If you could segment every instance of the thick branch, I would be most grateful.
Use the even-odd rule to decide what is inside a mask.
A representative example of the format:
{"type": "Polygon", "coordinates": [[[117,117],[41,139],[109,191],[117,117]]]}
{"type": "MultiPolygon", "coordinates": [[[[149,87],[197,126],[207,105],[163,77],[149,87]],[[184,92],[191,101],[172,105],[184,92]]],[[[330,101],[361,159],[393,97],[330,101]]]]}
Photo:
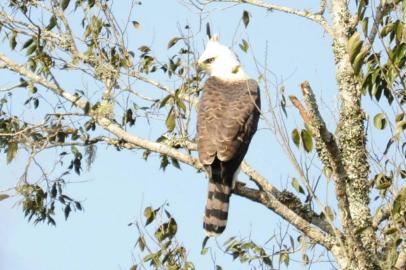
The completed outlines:
{"type": "Polygon", "coordinates": [[[372,229],[371,216],[369,206],[369,188],[368,183],[369,165],[367,157],[366,144],[366,137],[364,124],[365,116],[361,106],[361,88],[351,63],[347,48],[348,41],[355,29],[351,22],[351,14],[347,0],[333,0],[330,15],[332,19],[332,26],[334,33],[333,48],[336,64],[336,78],[340,96],[340,118],[336,134],[342,162],[348,179],[346,185],[346,193],[348,198],[353,227],[348,229],[349,236],[351,250],[351,254],[355,263],[362,269],[381,269],[376,255],[377,245],[375,233],[372,229]]]}
{"type": "MultiPolygon", "coordinates": [[[[347,175],[341,159],[341,155],[338,146],[334,137],[328,130],[323,119],[322,118],[318,108],[314,93],[311,88],[309,83],[306,81],[301,84],[301,87],[305,102],[308,109],[308,119],[303,118],[306,123],[311,127],[316,141],[316,146],[320,159],[325,167],[332,169],[332,175],[335,182],[336,193],[339,206],[339,210],[343,211],[341,218],[345,227],[350,228],[350,224],[344,224],[347,220],[351,218],[349,214],[349,206],[348,199],[346,195],[346,189],[347,175]]],[[[305,109],[298,107],[300,112],[305,109]]]]}
{"type": "Polygon", "coordinates": [[[333,245],[333,240],[327,235],[320,230],[310,225],[306,220],[299,216],[294,212],[283,204],[278,200],[271,194],[265,192],[252,189],[245,186],[240,183],[235,187],[234,193],[251,200],[262,204],[273,211],[279,214],[279,215],[319,244],[324,246],[330,250],[333,245]]]}
{"type": "MultiPolygon", "coordinates": [[[[302,91],[308,111],[306,111],[299,101],[295,97],[291,97],[292,102],[294,105],[300,112],[304,121],[311,129],[316,142],[316,147],[319,157],[323,164],[325,166],[332,169],[332,176],[335,182],[335,192],[337,197],[341,220],[343,227],[348,235],[347,240],[351,247],[355,247],[356,255],[360,261],[358,263],[364,267],[367,263],[363,253],[363,247],[361,242],[355,229],[351,214],[349,202],[348,198],[346,194],[348,178],[346,171],[342,162],[341,154],[334,136],[328,131],[319,111],[315,96],[311,88],[309,83],[306,81],[301,84],[302,91]]],[[[353,255],[347,254],[351,257],[353,255]]]]}
{"type": "MultiPolygon", "coordinates": [[[[244,187],[243,183],[239,183],[234,191],[237,194],[263,204],[291,223],[306,234],[310,233],[309,237],[315,241],[325,246],[330,249],[332,244],[325,239],[325,233],[318,229],[313,228],[310,223],[291,210],[283,204],[271,193],[258,191],[244,187]]],[[[158,153],[167,155],[192,166],[198,169],[202,169],[202,166],[198,160],[186,154],[180,152],[171,147],[139,138],[125,131],[118,125],[104,118],[98,121],[102,127],[109,131],[118,137],[130,143],[142,148],[158,153]]],[[[263,186],[278,194],[280,193],[277,189],[269,184],[264,178],[259,175],[245,163],[243,165],[243,170],[246,170],[248,175],[257,183],[265,184],[263,186]]]]}

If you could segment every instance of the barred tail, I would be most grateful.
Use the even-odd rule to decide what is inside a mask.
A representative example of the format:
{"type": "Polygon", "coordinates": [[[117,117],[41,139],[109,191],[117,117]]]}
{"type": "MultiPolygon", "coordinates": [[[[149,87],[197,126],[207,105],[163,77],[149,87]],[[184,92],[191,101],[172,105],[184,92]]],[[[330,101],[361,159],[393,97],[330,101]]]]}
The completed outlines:
{"type": "Polygon", "coordinates": [[[203,226],[208,236],[213,236],[221,234],[225,229],[227,222],[228,213],[229,205],[229,201],[231,194],[232,190],[231,186],[221,183],[215,182],[211,180],[209,181],[208,196],[206,205],[204,221],[203,226]]]}

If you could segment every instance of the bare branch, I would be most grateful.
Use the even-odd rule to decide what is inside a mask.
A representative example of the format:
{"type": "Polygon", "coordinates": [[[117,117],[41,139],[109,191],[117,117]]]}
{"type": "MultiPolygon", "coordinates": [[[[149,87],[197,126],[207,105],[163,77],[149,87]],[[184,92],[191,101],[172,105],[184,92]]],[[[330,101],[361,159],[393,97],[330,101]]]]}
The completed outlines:
{"type": "Polygon", "coordinates": [[[374,41],[379,29],[379,25],[381,20],[384,15],[386,7],[387,7],[388,3],[386,3],[382,5],[382,2],[380,2],[380,3],[376,8],[375,13],[373,19],[373,23],[369,34],[367,38],[367,46],[372,47],[372,45],[374,41]]]}
{"type": "Polygon", "coordinates": [[[289,96],[289,98],[294,106],[297,108],[302,118],[306,124],[311,125],[311,120],[309,114],[308,114],[303,106],[297,98],[298,97],[293,96],[289,96]]]}
{"type": "Polygon", "coordinates": [[[77,47],[71,28],[67,19],[61,7],[59,6],[55,6],[54,9],[54,15],[60,18],[65,28],[66,32],[65,32],[67,36],[69,44],[69,49],[71,53],[72,53],[74,57],[78,57],[80,54],[80,53],[77,47]]]}
{"type": "Polygon", "coordinates": [[[324,17],[319,13],[320,11],[316,13],[312,13],[306,10],[301,10],[269,3],[264,2],[260,0],[210,0],[209,2],[223,2],[238,3],[236,4],[243,3],[248,4],[259,7],[264,8],[271,11],[275,10],[289,14],[291,14],[308,19],[321,25],[326,32],[331,36],[334,36],[333,32],[324,17]]]}
{"type": "Polygon", "coordinates": [[[324,14],[327,6],[327,0],[320,0],[320,5],[319,10],[314,14],[322,15],[324,14]]]}
{"type": "MultiPolygon", "coordinates": [[[[140,80],[155,87],[164,91],[170,95],[175,96],[175,91],[172,89],[164,85],[157,81],[151,79],[144,76],[139,72],[135,71],[131,71],[128,75],[135,78],[140,80]]],[[[187,102],[191,103],[192,105],[196,107],[198,103],[198,99],[188,94],[189,95],[180,95],[179,98],[181,98],[187,102]]]]}

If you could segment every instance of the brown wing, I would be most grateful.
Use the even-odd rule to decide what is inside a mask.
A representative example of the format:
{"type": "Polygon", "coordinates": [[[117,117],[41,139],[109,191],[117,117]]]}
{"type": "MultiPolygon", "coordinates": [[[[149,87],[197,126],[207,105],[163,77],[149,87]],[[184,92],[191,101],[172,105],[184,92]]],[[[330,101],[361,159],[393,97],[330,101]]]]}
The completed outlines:
{"type": "Polygon", "coordinates": [[[198,150],[200,160],[209,174],[209,187],[204,219],[203,226],[209,236],[213,235],[217,235],[223,232],[226,226],[229,207],[229,201],[232,191],[232,184],[234,175],[245,155],[252,137],[256,130],[259,117],[260,100],[258,86],[256,82],[252,80],[236,82],[225,82],[217,78],[213,77],[206,82],[203,92],[199,107],[198,120],[198,150]]]}
{"type": "Polygon", "coordinates": [[[257,83],[253,80],[233,82],[224,81],[212,76],[207,81],[204,87],[201,102],[200,100],[198,119],[198,144],[199,158],[203,165],[210,165],[216,156],[221,161],[230,161],[235,158],[241,161],[245,154],[252,137],[256,130],[259,116],[260,99],[258,87],[257,83]]]}

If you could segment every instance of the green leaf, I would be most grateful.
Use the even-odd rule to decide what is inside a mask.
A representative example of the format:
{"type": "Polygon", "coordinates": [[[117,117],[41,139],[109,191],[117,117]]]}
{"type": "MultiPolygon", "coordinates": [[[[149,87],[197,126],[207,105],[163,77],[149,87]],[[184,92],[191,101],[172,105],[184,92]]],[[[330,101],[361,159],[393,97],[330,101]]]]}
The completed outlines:
{"type": "Polygon", "coordinates": [[[296,129],[293,129],[291,134],[292,138],[293,141],[296,146],[299,147],[300,143],[300,138],[301,140],[300,134],[298,130],[299,129],[294,128],[296,129]]]}
{"type": "Polygon", "coordinates": [[[77,210],[82,211],[83,207],[82,209],[82,206],[80,202],[75,202],[75,206],[77,210]]]}
{"type": "Polygon", "coordinates": [[[369,51],[367,47],[363,47],[359,53],[356,56],[353,62],[353,66],[354,72],[357,76],[359,74],[362,66],[369,51]]]}
{"type": "Polygon", "coordinates": [[[296,191],[300,193],[305,194],[304,190],[301,186],[296,178],[292,178],[292,182],[291,183],[293,187],[296,191]]]}
{"type": "Polygon", "coordinates": [[[10,142],[8,143],[7,154],[7,164],[8,164],[15,158],[18,148],[18,144],[15,142],[10,142]]]}
{"type": "Polygon", "coordinates": [[[0,194],[0,201],[4,200],[10,197],[9,195],[5,194],[0,194]]]}
{"type": "Polygon", "coordinates": [[[176,121],[175,121],[176,119],[175,112],[172,107],[169,113],[166,120],[166,125],[169,132],[172,132],[174,129],[176,125],[176,121]]]}
{"type": "Polygon", "coordinates": [[[95,4],[95,0],[88,0],[88,4],[91,9],[95,4]]]}
{"type": "Polygon", "coordinates": [[[161,108],[165,106],[171,99],[172,101],[173,96],[172,95],[168,95],[160,101],[159,109],[160,108],[161,108]]]}
{"type": "Polygon", "coordinates": [[[234,74],[238,73],[239,69],[240,71],[241,66],[240,65],[236,65],[232,70],[231,72],[234,74]]]}
{"type": "Polygon", "coordinates": [[[384,173],[380,173],[375,176],[374,182],[376,189],[381,190],[385,190],[389,188],[392,184],[392,180],[393,181],[391,177],[384,174],[384,173]]]}
{"type": "Polygon", "coordinates": [[[323,170],[323,174],[328,178],[330,178],[332,174],[332,169],[329,167],[324,167],[323,170]]]}
{"type": "MultiPolygon", "coordinates": [[[[396,33],[396,40],[399,42],[403,41],[402,40],[402,38],[405,34],[404,25],[403,23],[399,23],[397,24],[396,33]]],[[[405,10],[405,18],[406,16],[406,8],[405,10]]]]}
{"type": "Polygon", "coordinates": [[[135,29],[140,30],[141,28],[141,24],[137,21],[132,21],[132,24],[135,29]]]}
{"type": "Polygon", "coordinates": [[[393,203],[392,211],[392,215],[395,216],[396,214],[400,214],[401,211],[403,206],[406,205],[406,187],[403,187],[399,192],[393,203]]]}
{"type": "Polygon", "coordinates": [[[65,220],[67,220],[67,218],[68,218],[71,211],[71,207],[69,203],[65,208],[64,211],[65,220]]]}
{"type": "Polygon", "coordinates": [[[171,162],[174,167],[178,169],[181,169],[180,164],[178,160],[172,157],[171,158],[171,162]]]}
{"type": "Polygon", "coordinates": [[[405,115],[404,113],[399,113],[401,114],[396,115],[395,121],[398,122],[403,120],[405,115]]]}
{"type": "Polygon", "coordinates": [[[63,11],[69,6],[70,0],[63,0],[61,3],[61,7],[63,11]]]}
{"type": "Polygon", "coordinates": [[[368,31],[368,28],[369,18],[367,17],[363,19],[361,23],[362,27],[362,30],[365,35],[367,35],[368,31]]]}
{"type": "Polygon", "coordinates": [[[248,51],[249,47],[249,46],[248,42],[244,39],[242,39],[242,41],[239,45],[240,49],[246,53],[248,51]]]}
{"type": "Polygon", "coordinates": [[[281,251],[280,256],[280,261],[284,263],[287,267],[289,264],[289,253],[286,251],[281,251]]]}
{"type": "Polygon", "coordinates": [[[181,37],[173,37],[168,43],[167,47],[168,49],[174,46],[179,40],[184,39],[181,37]]]}
{"type": "Polygon", "coordinates": [[[87,114],[85,115],[89,114],[90,110],[90,103],[88,102],[86,102],[84,110],[84,114],[87,114]]]}
{"type": "Polygon", "coordinates": [[[145,262],[152,260],[155,256],[155,254],[150,254],[146,255],[143,259],[144,263],[145,262]]]}
{"type": "Polygon", "coordinates": [[[146,224],[144,225],[147,225],[151,223],[155,218],[155,213],[152,209],[151,207],[148,207],[144,209],[144,216],[146,219],[146,224]]]}
{"type": "Polygon", "coordinates": [[[387,125],[387,121],[384,114],[383,113],[379,113],[375,115],[373,121],[374,122],[374,126],[378,129],[382,130],[385,129],[386,125],[387,125]]]}
{"type": "Polygon", "coordinates": [[[23,44],[22,49],[25,49],[31,45],[34,41],[34,40],[35,39],[31,38],[29,39],[23,44]]]}
{"type": "Polygon", "coordinates": [[[347,45],[347,50],[349,54],[351,63],[353,63],[355,58],[359,53],[361,49],[362,45],[362,41],[360,40],[360,36],[359,32],[355,32],[349,39],[347,45]]]}
{"type": "Polygon", "coordinates": [[[208,250],[207,246],[205,249],[204,247],[201,251],[201,255],[203,255],[203,256],[207,254],[208,250]]]}
{"type": "Polygon", "coordinates": [[[147,53],[151,51],[151,50],[148,46],[142,45],[144,46],[141,46],[137,49],[140,51],[144,53],[147,53]]]}
{"type": "Polygon", "coordinates": [[[28,56],[35,52],[37,49],[37,45],[38,44],[34,43],[26,50],[26,55],[28,56]]]}
{"type": "Polygon", "coordinates": [[[46,28],[46,30],[50,31],[51,30],[55,27],[57,23],[57,19],[56,16],[52,16],[50,19],[50,21],[46,28]]]}
{"type": "Polygon", "coordinates": [[[208,21],[206,24],[206,34],[209,38],[210,39],[211,38],[211,34],[210,25],[208,21]]]}
{"type": "Polygon", "coordinates": [[[308,265],[310,260],[309,259],[308,255],[307,254],[303,254],[302,257],[302,261],[304,265],[308,265]]]}
{"type": "Polygon", "coordinates": [[[13,31],[9,40],[9,44],[11,49],[14,50],[17,44],[17,39],[16,41],[17,36],[17,32],[13,31]]]}
{"type": "Polygon", "coordinates": [[[77,147],[74,145],[71,146],[71,152],[75,155],[73,156],[77,157],[81,156],[81,154],[77,147]]]}
{"type": "Polygon", "coordinates": [[[396,233],[400,232],[399,231],[396,227],[392,227],[387,229],[384,231],[385,236],[386,235],[390,235],[396,233]]]}
{"type": "Polygon", "coordinates": [[[406,127],[406,121],[404,120],[402,120],[396,123],[396,125],[395,134],[398,135],[403,132],[403,131],[406,127]]]}
{"type": "Polygon", "coordinates": [[[184,102],[178,97],[175,98],[175,99],[177,106],[185,112],[186,110],[186,106],[184,102]]]}
{"type": "Polygon", "coordinates": [[[313,143],[311,135],[308,130],[304,129],[301,131],[301,135],[303,146],[306,152],[311,152],[313,148],[313,143]]]}
{"type": "Polygon", "coordinates": [[[168,225],[169,225],[168,230],[169,237],[170,236],[175,236],[177,232],[177,224],[174,218],[170,218],[168,225]]]}
{"type": "Polygon", "coordinates": [[[262,257],[264,258],[262,259],[265,264],[269,266],[270,266],[271,269],[273,269],[273,265],[272,261],[269,256],[264,256],[266,257],[262,257]]]}
{"type": "Polygon", "coordinates": [[[248,11],[245,10],[243,11],[242,20],[244,24],[244,25],[246,29],[250,21],[250,15],[248,11]]]}
{"type": "Polygon", "coordinates": [[[382,29],[380,33],[380,36],[383,37],[387,36],[390,32],[391,33],[394,29],[395,24],[394,23],[390,23],[388,24],[384,27],[382,29]]]}
{"type": "Polygon", "coordinates": [[[140,236],[137,242],[141,251],[145,251],[144,250],[146,246],[146,243],[144,237],[142,236],[140,236]]]}

